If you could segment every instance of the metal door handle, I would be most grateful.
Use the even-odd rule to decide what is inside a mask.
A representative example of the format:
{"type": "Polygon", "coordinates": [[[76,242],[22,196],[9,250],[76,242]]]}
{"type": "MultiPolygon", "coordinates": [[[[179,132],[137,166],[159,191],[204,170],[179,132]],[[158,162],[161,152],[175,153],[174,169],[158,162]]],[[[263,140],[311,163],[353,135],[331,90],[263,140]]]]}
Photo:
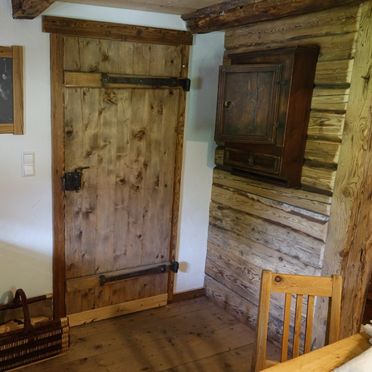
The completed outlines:
{"type": "Polygon", "coordinates": [[[231,101],[225,101],[224,103],[224,107],[228,109],[228,107],[229,109],[232,103],[231,101]]]}

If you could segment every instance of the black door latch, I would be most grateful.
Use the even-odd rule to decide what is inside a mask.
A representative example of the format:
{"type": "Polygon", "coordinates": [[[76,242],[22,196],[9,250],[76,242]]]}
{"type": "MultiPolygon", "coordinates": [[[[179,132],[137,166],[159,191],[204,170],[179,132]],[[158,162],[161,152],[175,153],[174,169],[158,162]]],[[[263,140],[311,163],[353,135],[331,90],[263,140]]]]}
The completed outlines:
{"type": "Polygon", "coordinates": [[[65,191],[79,191],[81,188],[82,182],[82,178],[83,170],[88,168],[90,167],[81,167],[74,170],[75,171],[67,172],[65,173],[62,179],[64,192],[65,191]]]}

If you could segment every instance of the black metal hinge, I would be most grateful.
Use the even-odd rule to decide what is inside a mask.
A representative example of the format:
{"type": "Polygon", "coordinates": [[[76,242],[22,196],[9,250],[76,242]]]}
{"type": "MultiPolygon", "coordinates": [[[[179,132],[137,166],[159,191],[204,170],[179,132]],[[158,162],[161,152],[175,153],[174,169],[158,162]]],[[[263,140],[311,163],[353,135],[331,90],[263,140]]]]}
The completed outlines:
{"type": "Polygon", "coordinates": [[[108,276],[104,275],[100,275],[99,279],[101,287],[102,286],[107,283],[143,276],[157,274],[161,274],[171,272],[177,273],[179,269],[179,263],[176,261],[172,261],[172,262],[165,264],[158,265],[144,269],[117,275],[112,275],[108,276]]]}
{"type": "Polygon", "coordinates": [[[111,75],[104,73],[102,75],[102,82],[103,86],[113,84],[122,84],[135,85],[148,86],[156,88],[174,88],[181,87],[185,91],[190,91],[191,85],[191,79],[182,79],[170,77],[171,78],[163,77],[147,77],[127,76],[111,75]]]}

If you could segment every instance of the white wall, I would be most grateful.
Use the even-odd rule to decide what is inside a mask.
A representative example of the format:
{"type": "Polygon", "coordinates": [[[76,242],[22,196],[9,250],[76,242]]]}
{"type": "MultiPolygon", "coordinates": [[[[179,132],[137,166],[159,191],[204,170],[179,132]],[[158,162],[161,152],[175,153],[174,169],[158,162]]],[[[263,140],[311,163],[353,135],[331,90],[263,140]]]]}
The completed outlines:
{"type": "MultiPolygon", "coordinates": [[[[25,49],[25,136],[0,135],[0,302],[5,301],[6,293],[14,288],[23,287],[30,296],[52,292],[52,235],[50,97],[49,35],[41,32],[41,18],[32,21],[12,20],[10,1],[0,1],[0,45],[23,45],[25,49]],[[36,155],[36,176],[28,178],[21,177],[21,155],[23,151],[34,151],[36,155]]],[[[219,33],[197,37],[192,58],[191,74],[195,81],[189,97],[188,114],[186,132],[179,259],[185,263],[186,272],[180,273],[177,279],[176,292],[201,287],[203,280],[209,201],[211,185],[211,152],[213,148],[212,134],[214,122],[217,70],[216,66],[220,64],[223,47],[223,39],[219,33]]],[[[46,13],[52,15],[91,19],[177,29],[184,29],[184,25],[178,16],[153,13],[61,3],[55,3],[46,13]]]]}
{"type": "Polygon", "coordinates": [[[191,64],[190,77],[192,81],[192,88],[188,98],[188,106],[185,133],[185,151],[184,155],[180,227],[179,252],[178,259],[181,264],[181,272],[177,275],[175,291],[180,292],[204,287],[204,273],[207,245],[209,210],[214,162],[214,133],[216,110],[218,79],[218,68],[222,63],[224,47],[224,33],[217,32],[209,34],[196,36],[194,42],[191,58],[191,64]]]}

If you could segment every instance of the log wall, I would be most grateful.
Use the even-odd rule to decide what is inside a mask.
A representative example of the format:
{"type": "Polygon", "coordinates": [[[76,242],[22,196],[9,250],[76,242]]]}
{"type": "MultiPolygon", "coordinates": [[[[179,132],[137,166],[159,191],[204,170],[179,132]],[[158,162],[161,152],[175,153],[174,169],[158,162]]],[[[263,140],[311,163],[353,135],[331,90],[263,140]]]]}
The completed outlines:
{"type": "MultiPolygon", "coordinates": [[[[319,45],[321,49],[317,67],[303,171],[301,189],[290,189],[236,176],[219,169],[223,158],[223,148],[217,148],[213,183],[206,269],[206,288],[208,296],[243,320],[255,327],[256,321],[260,279],[262,268],[279,272],[310,275],[321,275],[333,194],[348,102],[360,14],[358,6],[349,6],[316,13],[255,24],[227,31],[225,43],[226,52],[225,63],[229,63],[228,54],[232,53],[300,45],[319,45]]],[[[281,299],[273,298],[269,333],[272,341],[279,341],[281,336],[281,322],[283,306],[281,299]]]]}

